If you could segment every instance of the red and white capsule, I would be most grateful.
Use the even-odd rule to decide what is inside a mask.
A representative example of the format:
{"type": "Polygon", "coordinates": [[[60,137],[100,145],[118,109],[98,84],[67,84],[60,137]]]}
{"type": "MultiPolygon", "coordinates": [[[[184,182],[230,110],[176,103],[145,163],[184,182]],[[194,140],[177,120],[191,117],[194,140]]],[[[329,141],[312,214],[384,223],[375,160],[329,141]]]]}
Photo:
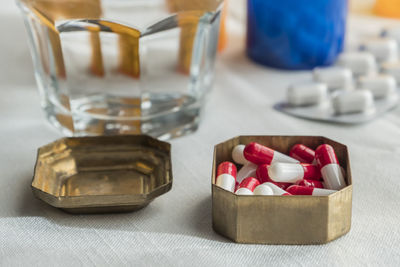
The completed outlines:
{"type": "Polygon", "coordinates": [[[232,151],[232,158],[235,163],[243,165],[247,164],[249,162],[245,159],[244,155],[243,150],[244,152],[245,145],[236,145],[232,151]]]}
{"type": "Polygon", "coordinates": [[[311,180],[303,179],[298,181],[294,184],[301,186],[311,187],[318,188],[324,188],[324,186],[322,182],[321,181],[311,180]]]}
{"type": "Polygon", "coordinates": [[[233,163],[229,162],[222,162],[218,167],[217,172],[216,185],[228,191],[233,192],[234,192],[236,183],[237,170],[235,165],[233,163]]]}
{"type": "Polygon", "coordinates": [[[262,185],[263,184],[267,182],[270,182],[274,184],[283,189],[285,189],[291,185],[293,184],[289,183],[276,182],[271,179],[268,173],[268,169],[270,165],[266,164],[264,164],[257,167],[256,176],[262,185]]]}
{"type": "Polygon", "coordinates": [[[275,162],[300,163],[299,162],[299,161],[272,149],[262,145],[255,142],[253,142],[245,146],[244,153],[244,157],[249,161],[253,163],[258,165],[265,164],[271,164],[275,162]]]}
{"type": "Polygon", "coordinates": [[[256,187],[253,193],[255,194],[253,195],[274,195],[274,192],[271,187],[264,183],[265,184],[261,184],[256,187]]]}
{"type": "Polygon", "coordinates": [[[253,195],[253,192],[258,185],[260,185],[259,181],[256,178],[252,177],[248,177],[241,182],[237,191],[236,192],[237,195],[253,195]]]}
{"type": "Polygon", "coordinates": [[[326,196],[334,193],[338,191],[336,190],[332,190],[317,188],[303,186],[295,185],[291,185],[286,191],[293,195],[303,195],[322,196],[326,196]]]}
{"type": "Polygon", "coordinates": [[[317,164],[320,169],[323,180],[326,188],[335,190],[339,190],[345,187],[346,185],[341,167],[338,163],[338,159],[332,146],[326,144],[322,144],[316,149],[315,154],[317,164]]]}
{"type": "Polygon", "coordinates": [[[291,195],[290,193],[286,191],[274,184],[270,182],[266,182],[268,183],[263,183],[266,185],[270,187],[273,191],[274,195],[278,195],[282,196],[291,195]]]}
{"type": "Polygon", "coordinates": [[[300,180],[304,179],[319,180],[321,176],[319,169],[317,166],[311,164],[301,163],[303,164],[283,163],[274,163],[268,168],[268,172],[269,176],[273,181],[278,182],[294,183],[300,180]]]}
{"type": "Polygon", "coordinates": [[[256,175],[256,171],[258,167],[258,166],[250,162],[248,162],[248,163],[242,166],[237,174],[237,179],[238,183],[241,183],[245,178],[250,177],[255,177],[256,175]]]}
{"type": "Polygon", "coordinates": [[[312,149],[302,144],[295,144],[291,149],[289,153],[289,156],[295,159],[300,161],[302,163],[306,163],[313,164],[315,159],[315,151],[312,149]]]}

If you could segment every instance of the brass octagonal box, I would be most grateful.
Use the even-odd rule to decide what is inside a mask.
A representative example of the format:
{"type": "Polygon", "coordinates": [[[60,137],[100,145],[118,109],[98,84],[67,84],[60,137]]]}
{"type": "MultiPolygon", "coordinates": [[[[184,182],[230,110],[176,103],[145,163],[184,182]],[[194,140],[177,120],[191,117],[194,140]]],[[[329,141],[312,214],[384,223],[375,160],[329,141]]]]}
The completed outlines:
{"type": "Polygon", "coordinates": [[[321,244],[329,242],[347,233],[351,227],[352,193],[352,179],[348,151],[346,146],[327,138],[318,136],[239,136],[215,146],[212,173],[212,215],[213,227],[216,232],[238,243],[269,244],[321,244]],[[247,144],[251,142],[257,142],[283,153],[287,154],[292,146],[300,143],[314,149],[322,144],[328,144],[334,147],[341,166],[345,169],[347,187],[329,196],[256,196],[236,195],[215,185],[216,171],[219,164],[224,161],[229,161],[233,162],[231,154],[233,148],[239,144],[247,144]]]}
{"type": "Polygon", "coordinates": [[[52,206],[74,213],[100,213],[133,211],[144,207],[157,197],[169,191],[172,186],[172,175],[170,149],[170,144],[142,135],[122,135],[118,136],[107,136],[85,137],[64,138],[39,148],[34,175],[31,186],[35,196],[52,206]]]}

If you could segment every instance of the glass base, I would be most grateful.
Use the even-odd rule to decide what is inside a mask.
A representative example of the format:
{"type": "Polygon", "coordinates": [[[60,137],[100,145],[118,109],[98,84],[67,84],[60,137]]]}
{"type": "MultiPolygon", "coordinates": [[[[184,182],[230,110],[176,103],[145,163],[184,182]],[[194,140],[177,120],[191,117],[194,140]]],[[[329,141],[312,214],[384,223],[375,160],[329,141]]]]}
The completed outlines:
{"type": "MultiPolygon", "coordinates": [[[[162,140],[166,140],[182,136],[193,132],[197,130],[200,121],[201,103],[193,103],[189,105],[183,105],[180,107],[176,107],[165,113],[161,113],[156,116],[145,116],[146,110],[142,109],[124,109],[120,107],[115,116],[106,115],[98,116],[99,108],[91,106],[88,110],[88,101],[85,105],[80,102],[80,108],[75,107],[73,110],[80,110],[80,112],[71,112],[67,113],[49,101],[44,104],[44,110],[48,121],[63,134],[67,136],[82,136],[105,135],[132,134],[145,134],[162,140]],[[129,115],[137,115],[138,110],[143,115],[139,118],[135,117],[129,117],[129,115]],[[96,114],[89,113],[95,108],[96,114]],[[85,106],[86,112],[81,111],[85,106]]],[[[104,109],[108,112],[113,109],[108,106],[104,109]]],[[[105,103],[105,99],[101,99],[101,103],[105,103]]],[[[174,105],[179,100],[174,99],[174,105]]]]}

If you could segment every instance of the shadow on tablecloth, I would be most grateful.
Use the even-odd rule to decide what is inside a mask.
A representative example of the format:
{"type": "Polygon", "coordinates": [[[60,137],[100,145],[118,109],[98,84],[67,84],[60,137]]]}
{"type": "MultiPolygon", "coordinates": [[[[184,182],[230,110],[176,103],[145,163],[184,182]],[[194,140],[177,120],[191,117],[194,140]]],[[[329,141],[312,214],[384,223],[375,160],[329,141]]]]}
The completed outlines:
{"type": "MultiPolygon", "coordinates": [[[[67,213],[59,209],[50,206],[34,197],[30,187],[31,179],[30,175],[26,175],[24,179],[18,179],[18,194],[10,194],[10,197],[17,198],[12,201],[17,203],[12,213],[4,214],[0,213],[0,217],[37,217],[51,222],[63,228],[91,229],[149,233],[164,233],[170,235],[180,235],[191,236],[204,239],[226,243],[230,241],[214,232],[212,228],[211,219],[211,195],[199,199],[190,203],[183,208],[179,208],[180,204],[171,202],[179,201],[179,198],[171,198],[167,200],[161,196],[144,208],[135,212],[127,213],[105,214],[76,215],[67,213]],[[173,210],[171,207],[178,207],[173,210]]],[[[169,192],[170,195],[175,192],[169,192]]]]}

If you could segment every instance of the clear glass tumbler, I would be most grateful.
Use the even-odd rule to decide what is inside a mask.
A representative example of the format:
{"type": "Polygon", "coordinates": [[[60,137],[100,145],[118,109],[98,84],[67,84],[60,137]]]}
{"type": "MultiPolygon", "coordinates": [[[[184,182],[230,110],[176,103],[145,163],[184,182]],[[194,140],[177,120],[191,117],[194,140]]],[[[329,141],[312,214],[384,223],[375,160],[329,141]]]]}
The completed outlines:
{"type": "Polygon", "coordinates": [[[163,139],[167,139],[188,133],[197,129],[201,110],[207,93],[212,86],[218,38],[220,16],[223,0],[17,0],[25,21],[34,62],[35,73],[41,96],[42,105],[50,122],[68,135],[148,134],[163,139]]]}

